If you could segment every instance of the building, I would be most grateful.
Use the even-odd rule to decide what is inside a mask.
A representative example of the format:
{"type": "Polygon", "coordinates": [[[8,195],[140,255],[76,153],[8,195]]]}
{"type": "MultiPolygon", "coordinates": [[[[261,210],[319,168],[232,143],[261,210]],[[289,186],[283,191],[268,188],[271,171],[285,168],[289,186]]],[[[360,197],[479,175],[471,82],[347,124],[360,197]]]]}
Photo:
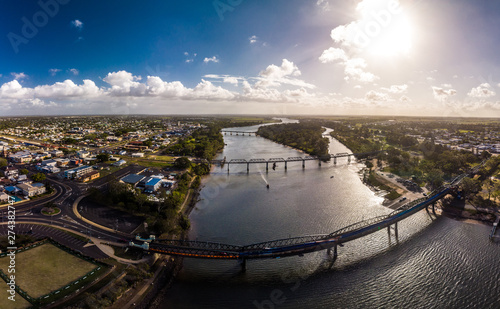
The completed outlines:
{"type": "Polygon", "coordinates": [[[93,172],[86,174],[83,176],[82,177],[82,182],[86,182],[94,180],[100,177],[100,172],[96,171],[93,171],[93,172]]]}
{"type": "Polygon", "coordinates": [[[0,203],[8,202],[9,198],[9,195],[5,194],[7,193],[1,192],[0,193],[0,203]]]}
{"type": "Polygon", "coordinates": [[[159,189],[162,183],[162,179],[150,177],[148,181],[146,182],[145,187],[145,192],[150,192],[150,193],[154,192],[159,189]]]}
{"type": "Polygon", "coordinates": [[[60,158],[62,159],[56,159],[57,163],[58,168],[59,167],[63,167],[68,166],[68,165],[70,162],[70,160],[65,158],[60,158]]]}
{"type": "Polygon", "coordinates": [[[133,153],[131,156],[134,158],[144,157],[144,153],[133,153]]]}
{"type": "Polygon", "coordinates": [[[141,175],[135,174],[130,174],[120,179],[121,182],[125,183],[130,184],[134,187],[136,187],[138,183],[139,183],[147,177],[141,175]]]}
{"type": "Polygon", "coordinates": [[[118,154],[121,155],[126,155],[127,153],[127,151],[123,150],[121,152],[120,150],[118,154]]]}
{"type": "Polygon", "coordinates": [[[83,176],[84,175],[89,173],[93,171],[93,168],[90,166],[83,166],[68,170],[67,169],[64,173],[64,177],[67,179],[77,179],[83,176]]]}
{"type": "Polygon", "coordinates": [[[90,152],[86,151],[78,151],[77,154],[79,157],[83,159],[88,157],[90,156],[90,152]]]}
{"type": "Polygon", "coordinates": [[[39,183],[36,183],[32,184],[21,184],[17,186],[20,190],[21,189],[24,195],[30,197],[42,194],[46,192],[46,188],[44,184],[39,183]]]}
{"type": "Polygon", "coordinates": [[[21,151],[10,155],[9,158],[12,161],[18,163],[26,163],[31,162],[33,158],[30,152],[28,151],[21,151]]]}
{"type": "Polygon", "coordinates": [[[127,163],[126,162],[125,160],[120,160],[112,164],[115,166],[121,166],[127,163]]]}
{"type": "Polygon", "coordinates": [[[54,157],[60,157],[64,155],[63,151],[59,150],[54,150],[49,153],[54,157]]]}
{"type": "Polygon", "coordinates": [[[41,162],[41,166],[44,167],[56,167],[58,162],[57,161],[53,159],[48,159],[50,160],[45,160],[41,162]]]}
{"type": "Polygon", "coordinates": [[[4,167],[3,171],[6,178],[17,178],[19,174],[19,172],[17,168],[11,167],[4,167]]]}

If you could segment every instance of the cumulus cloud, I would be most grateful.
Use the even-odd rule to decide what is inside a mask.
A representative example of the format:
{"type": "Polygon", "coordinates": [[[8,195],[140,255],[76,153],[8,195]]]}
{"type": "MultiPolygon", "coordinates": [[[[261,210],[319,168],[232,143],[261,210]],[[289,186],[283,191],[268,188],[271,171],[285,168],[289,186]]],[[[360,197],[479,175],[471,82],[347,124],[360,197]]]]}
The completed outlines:
{"type": "Polygon", "coordinates": [[[301,72],[295,64],[287,59],[283,59],[281,66],[273,65],[275,64],[270,65],[264,70],[259,73],[259,77],[255,78],[259,81],[256,83],[256,87],[277,87],[283,84],[313,89],[315,86],[304,81],[293,77],[301,76],[301,72]]]}
{"type": "Polygon", "coordinates": [[[250,44],[253,44],[257,42],[258,41],[258,37],[256,35],[252,35],[249,39],[250,44]]]}
{"type": "Polygon", "coordinates": [[[439,87],[432,87],[433,93],[435,99],[441,102],[447,102],[449,101],[451,97],[455,96],[457,93],[458,92],[454,89],[446,89],[439,87]]]}
{"type": "Polygon", "coordinates": [[[471,90],[468,94],[469,97],[474,98],[488,98],[496,95],[496,94],[492,89],[491,85],[488,83],[483,83],[477,87],[472,89],[471,90]]]}
{"type": "Polygon", "coordinates": [[[387,94],[379,92],[377,92],[373,90],[372,90],[365,94],[365,99],[372,102],[382,101],[383,102],[388,101],[390,98],[387,94]]]}
{"type": "Polygon", "coordinates": [[[16,80],[20,80],[24,79],[28,77],[25,73],[21,72],[21,73],[12,72],[11,74],[14,78],[16,80]]]}
{"type": "Polygon", "coordinates": [[[80,20],[76,19],[72,21],[71,20],[71,25],[76,28],[80,30],[83,29],[83,25],[85,25],[80,20]]]}
{"type": "Polygon", "coordinates": [[[408,85],[404,84],[400,85],[392,85],[388,88],[381,88],[384,90],[391,93],[396,94],[401,94],[406,92],[408,88],[408,85]]]}
{"type": "Polygon", "coordinates": [[[75,75],[79,75],[80,72],[78,72],[80,71],[74,68],[70,68],[72,69],[69,69],[69,73],[70,71],[73,75],[77,76],[75,75]]]}
{"type": "Polygon", "coordinates": [[[204,63],[215,62],[213,63],[218,63],[219,61],[219,59],[215,56],[214,56],[210,58],[204,58],[204,63]]]}
{"type": "Polygon", "coordinates": [[[335,62],[338,60],[344,61],[344,62],[348,60],[347,54],[344,50],[340,48],[330,47],[329,49],[325,50],[319,58],[319,60],[323,63],[328,63],[335,62]]]}

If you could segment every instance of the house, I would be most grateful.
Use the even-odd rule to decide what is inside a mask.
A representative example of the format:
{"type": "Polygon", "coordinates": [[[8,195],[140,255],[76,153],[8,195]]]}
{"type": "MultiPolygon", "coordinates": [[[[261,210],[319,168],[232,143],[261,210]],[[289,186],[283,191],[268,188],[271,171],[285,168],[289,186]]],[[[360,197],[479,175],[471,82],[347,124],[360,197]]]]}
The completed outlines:
{"type": "Polygon", "coordinates": [[[86,182],[91,181],[100,177],[100,172],[96,171],[92,171],[94,172],[91,172],[82,176],[82,182],[86,182]]]}
{"type": "Polygon", "coordinates": [[[70,159],[70,164],[73,165],[78,165],[82,163],[84,161],[81,159],[72,159],[71,161],[70,159]]]}
{"type": "Polygon", "coordinates": [[[44,184],[39,183],[35,183],[33,184],[21,184],[17,186],[22,191],[24,195],[30,197],[42,194],[46,192],[46,189],[44,184]]]}
{"type": "Polygon", "coordinates": [[[132,153],[132,155],[130,155],[134,158],[137,158],[144,157],[144,153],[132,153]]]}
{"type": "Polygon", "coordinates": [[[120,150],[118,154],[121,155],[126,155],[127,153],[127,151],[123,150],[121,152],[120,150]]]}
{"type": "Polygon", "coordinates": [[[5,192],[0,192],[0,203],[7,202],[8,202],[9,198],[9,194],[8,196],[5,192]]]}
{"type": "Polygon", "coordinates": [[[41,162],[41,166],[46,167],[53,167],[57,166],[57,161],[53,159],[48,159],[50,160],[45,160],[41,162]]]}
{"type": "Polygon", "coordinates": [[[6,178],[17,178],[19,174],[19,170],[18,169],[13,167],[8,167],[8,166],[3,168],[3,171],[6,178]]]}
{"type": "Polygon", "coordinates": [[[159,189],[162,183],[162,179],[150,177],[148,181],[146,182],[145,187],[145,192],[154,192],[159,189]]]}
{"type": "Polygon", "coordinates": [[[16,194],[20,192],[22,192],[22,190],[15,186],[8,186],[6,187],[5,188],[5,192],[11,194],[16,194]]]}
{"type": "Polygon", "coordinates": [[[130,184],[135,187],[138,184],[147,177],[141,175],[135,174],[130,174],[120,179],[121,182],[125,183],[130,184]]]}
{"type": "Polygon", "coordinates": [[[67,169],[64,173],[64,177],[67,179],[76,179],[81,177],[84,175],[89,173],[93,171],[93,168],[90,166],[83,166],[68,170],[67,169]]]}

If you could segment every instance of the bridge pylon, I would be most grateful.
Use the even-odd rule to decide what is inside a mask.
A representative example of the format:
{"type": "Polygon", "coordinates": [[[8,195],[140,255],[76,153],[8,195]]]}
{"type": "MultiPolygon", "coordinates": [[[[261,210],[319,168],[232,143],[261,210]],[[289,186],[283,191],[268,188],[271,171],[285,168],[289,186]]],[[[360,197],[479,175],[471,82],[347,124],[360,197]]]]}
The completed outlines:
{"type": "MultiPolygon", "coordinates": [[[[332,265],[336,260],[338,256],[337,245],[337,244],[335,244],[335,246],[333,248],[333,252],[332,265]]],[[[332,248],[328,248],[330,249],[327,249],[327,253],[330,257],[332,254],[332,248]]]]}
{"type": "Polygon", "coordinates": [[[397,243],[399,239],[398,238],[398,222],[395,222],[393,226],[389,225],[387,228],[388,232],[389,241],[391,241],[391,229],[395,230],[394,231],[394,235],[396,239],[397,243]]]}
{"type": "Polygon", "coordinates": [[[238,263],[240,264],[241,270],[242,272],[246,272],[246,263],[247,263],[245,258],[240,258],[242,259],[238,259],[238,263]]]}

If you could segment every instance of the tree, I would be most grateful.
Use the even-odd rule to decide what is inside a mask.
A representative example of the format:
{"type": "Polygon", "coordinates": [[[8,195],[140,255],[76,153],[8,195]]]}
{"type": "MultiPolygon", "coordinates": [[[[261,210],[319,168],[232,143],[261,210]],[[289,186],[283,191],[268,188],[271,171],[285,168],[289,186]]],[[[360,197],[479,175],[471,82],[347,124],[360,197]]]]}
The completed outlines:
{"type": "Polygon", "coordinates": [[[26,175],[30,172],[26,169],[22,169],[18,172],[23,175],[26,175]]]}
{"type": "Polygon", "coordinates": [[[7,160],[3,158],[0,158],[0,167],[4,167],[8,165],[7,160]]]}
{"type": "Polygon", "coordinates": [[[107,153],[101,153],[96,156],[96,159],[100,162],[104,162],[109,161],[110,157],[111,156],[107,153]]]}
{"type": "Polygon", "coordinates": [[[431,188],[431,190],[434,190],[443,185],[444,179],[443,180],[444,173],[437,169],[433,169],[427,174],[425,178],[431,188]]]}
{"type": "Polygon", "coordinates": [[[177,158],[174,163],[174,166],[181,169],[185,169],[190,167],[191,165],[191,161],[186,157],[179,157],[181,158],[177,158]]]}
{"type": "Polygon", "coordinates": [[[33,181],[37,182],[41,182],[45,180],[46,179],[46,175],[42,173],[38,173],[31,176],[31,177],[33,181]]]}
{"type": "Polygon", "coordinates": [[[467,177],[462,180],[461,185],[462,190],[465,198],[466,198],[471,194],[477,194],[480,190],[481,192],[481,186],[480,181],[472,178],[467,177]]]}

